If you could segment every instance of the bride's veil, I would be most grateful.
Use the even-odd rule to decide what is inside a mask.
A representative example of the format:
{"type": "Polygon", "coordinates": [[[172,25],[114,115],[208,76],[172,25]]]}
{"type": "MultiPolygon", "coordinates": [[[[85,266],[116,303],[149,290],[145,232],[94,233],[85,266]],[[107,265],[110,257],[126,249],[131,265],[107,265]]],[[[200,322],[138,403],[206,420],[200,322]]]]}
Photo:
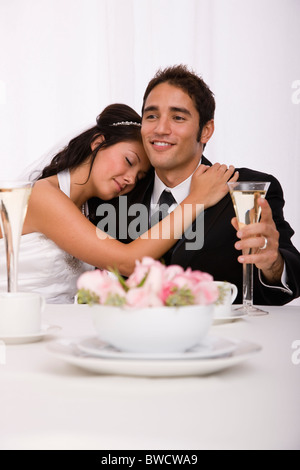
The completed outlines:
{"type": "Polygon", "coordinates": [[[28,181],[35,182],[39,177],[46,166],[49,165],[55,155],[67,145],[68,140],[64,139],[59,143],[58,143],[37,159],[24,168],[22,172],[19,174],[18,179],[20,181],[28,181]]]}
{"type": "Polygon", "coordinates": [[[19,175],[17,179],[20,181],[28,181],[35,182],[39,177],[46,166],[49,165],[55,155],[68,145],[71,139],[75,136],[94,126],[96,124],[90,124],[83,127],[84,128],[77,129],[77,133],[75,132],[70,133],[58,142],[44,154],[33,162],[26,166],[19,175]]]}

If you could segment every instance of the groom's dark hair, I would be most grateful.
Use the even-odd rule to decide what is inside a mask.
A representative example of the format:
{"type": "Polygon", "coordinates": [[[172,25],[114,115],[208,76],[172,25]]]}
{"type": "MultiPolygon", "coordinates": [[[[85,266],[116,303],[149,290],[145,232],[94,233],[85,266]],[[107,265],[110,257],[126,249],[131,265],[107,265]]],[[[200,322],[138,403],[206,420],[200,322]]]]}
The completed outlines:
{"type": "Polygon", "coordinates": [[[167,83],[181,89],[188,94],[193,101],[199,114],[199,130],[197,138],[200,140],[203,127],[209,121],[214,118],[215,106],[215,100],[212,92],[202,78],[192,71],[190,71],[186,65],[176,65],[163,69],[159,69],[146,88],[143,99],[142,114],[144,113],[145,103],[151,91],[160,84],[167,83]]]}

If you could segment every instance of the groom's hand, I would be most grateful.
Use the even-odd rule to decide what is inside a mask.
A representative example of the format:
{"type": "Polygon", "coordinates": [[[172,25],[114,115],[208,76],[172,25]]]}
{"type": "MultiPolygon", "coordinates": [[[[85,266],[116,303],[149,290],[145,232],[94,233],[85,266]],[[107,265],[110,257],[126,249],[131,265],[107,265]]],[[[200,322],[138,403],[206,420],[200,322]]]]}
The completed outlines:
{"type": "Polygon", "coordinates": [[[274,222],[270,206],[266,199],[261,198],[257,201],[261,207],[261,215],[260,222],[252,224],[246,225],[239,229],[238,223],[236,217],[231,220],[232,224],[237,231],[237,237],[241,239],[235,245],[236,250],[243,250],[243,254],[238,257],[238,261],[241,263],[255,264],[257,268],[261,270],[266,281],[272,284],[276,284],[280,282],[284,266],[284,262],[279,250],[279,233],[274,222]],[[253,254],[249,254],[251,249],[253,254]]]}

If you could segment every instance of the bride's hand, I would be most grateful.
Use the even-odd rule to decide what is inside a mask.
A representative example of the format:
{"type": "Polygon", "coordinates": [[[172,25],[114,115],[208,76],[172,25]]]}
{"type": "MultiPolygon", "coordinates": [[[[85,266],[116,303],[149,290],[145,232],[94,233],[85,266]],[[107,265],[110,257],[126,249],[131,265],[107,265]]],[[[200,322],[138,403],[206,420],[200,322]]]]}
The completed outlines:
{"type": "Polygon", "coordinates": [[[213,166],[208,166],[201,164],[192,177],[190,193],[196,199],[198,204],[204,204],[205,209],[216,204],[228,193],[229,189],[226,183],[229,182],[234,182],[238,180],[239,174],[231,164],[229,167],[216,162],[213,166]]]}

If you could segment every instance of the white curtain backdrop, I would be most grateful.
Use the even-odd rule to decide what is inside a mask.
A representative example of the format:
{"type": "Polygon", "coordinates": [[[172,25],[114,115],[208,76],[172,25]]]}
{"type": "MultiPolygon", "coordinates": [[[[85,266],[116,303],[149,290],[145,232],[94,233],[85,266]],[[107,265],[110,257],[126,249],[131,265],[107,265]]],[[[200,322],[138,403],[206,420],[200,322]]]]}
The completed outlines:
{"type": "Polygon", "coordinates": [[[187,64],[203,77],[215,94],[217,104],[215,133],[204,154],[212,161],[250,167],[274,174],[282,183],[286,201],[285,216],[295,230],[294,243],[300,250],[300,187],[298,183],[300,172],[300,0],[28,0],[0,0],[0,179],[16,177],[26,166],[50,151],[93,123],[101,110],[111,102],[125,102],[140,111],[144,89],[158,68],[180,63],[187,64]]]}

